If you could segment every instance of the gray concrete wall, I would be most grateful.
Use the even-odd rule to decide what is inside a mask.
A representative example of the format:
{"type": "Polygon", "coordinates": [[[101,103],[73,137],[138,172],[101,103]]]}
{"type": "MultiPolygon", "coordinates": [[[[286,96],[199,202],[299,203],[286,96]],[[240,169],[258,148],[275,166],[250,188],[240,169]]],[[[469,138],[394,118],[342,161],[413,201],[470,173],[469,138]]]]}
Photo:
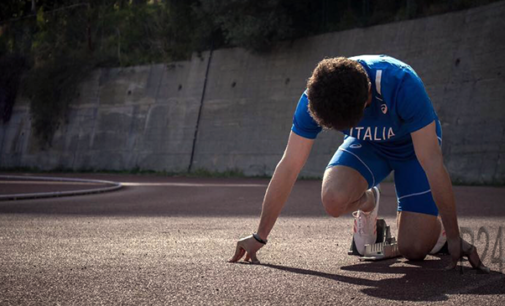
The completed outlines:
{"type": "MultiPolygon", "coordinates": [[[[505,42],[505,1],[475,9],[404,22],[327,34],[280,44],[269,54],[255,55],[238,48],[213,51],[195,150],[193,169],[202,168],[215,171],[238,169],[249,175],[271,174],[282,155],[289,134],[293,112],[310,73],[321,58],[365,54],[387,54],[408,62],[422,78],[443,124],[444,136],[443,150],[447,166],[454,180],[470,183],[505,183],[505,42]]],[[[55,136],[53,148],[44,152],[38,151],[31,136],[27,103],[21,100],[16,107],[10,123],[1,127],[0,167],[33,166],[47,168],[145,169],[175,171],[186,170],[189,163],[209,52],[201,58],[194,55],[191,61],[176,63],[169,69],[163,65],[99,70],[83,86],[81,97],[72,107],[68,124],[61,127],[55,136]]],[[[320,176],[343,137],[335,132],[325,132],[320,135],[302,175],[320,176]]]]}
{"type": "Polygon", "coordinates": [[[81,86],[79,98],[72,103],[68,118],[68,123],[60,126],[54,137],[51,148],[42,151],[32,133],[29,111],[29,103],[21,98],[15,107],[11,121],[0,129],[1,151],[0,167],[36,167],[44,169],[58,168],[123,170],[136,168],[163,171],[186,171],[189,165],[195,129],[202,93],[208,57],[208,52],[199,57],[195,56],[191,61],[174,63],[168,66],[163,64],[148,66],[96,70],[90,78],[81,86]]]}
{"type": "MultiPolygon", "coordinates": [[[[202,128],[196,149],[195,164],[200,167],[219,170],[235,167],[242,169],[248,174],[271,174],[283,151],[289,132],[292,116],[298,98],[303,91],[306,80],[319,60],[325,57],[348,56],[363,54],[387,54],[403,60],[412,65],[422,78],[443,124],[444,136],[443,149],[447,165],[454,180],[466,182],[484,183],[505,181],[505,35],[503,31],[505,27],[505,1],[491,5],[471,10],[428,18],[322,35],[289,43],[280,44],[273,52],[262,56],[256,56],[239,49],[220,50],[214,53],[209,76],[209,88],[205,99],[201,124],[202,128]]],[[[302,174],[319,177],[343,137],[336,132],[328,132],[320,136],[302,174]]]]}

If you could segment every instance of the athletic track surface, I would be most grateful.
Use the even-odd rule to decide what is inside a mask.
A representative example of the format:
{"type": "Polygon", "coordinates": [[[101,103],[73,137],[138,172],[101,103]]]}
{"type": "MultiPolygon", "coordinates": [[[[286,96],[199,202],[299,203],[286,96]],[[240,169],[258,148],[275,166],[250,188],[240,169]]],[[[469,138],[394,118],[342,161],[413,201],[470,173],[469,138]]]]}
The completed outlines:
{"type": "MultiPolygon", "coordinates": [[[[398,304],[505,305],[505,250],[501,252],[502,267],[499,262],[499,250],[505,248],[505,188],[483,187],[455,187],[460,225],[472,233],[479,252],[493,272],[487,276],[470,269],[468,262],[461,262],[462,268],[455,271],[443,271],[450,258],[430,256],[423,262],[409,262],[402,258],[376,262],[361,262],[347,253],[352,234],[352,217],[334,219],[326,215],[320,201],[320,181],[298,181],[265,247],[257,253],[262,265],[228,263],[238,238],[251,234],[256,228],[268,179],[204,179],[149,176],[89,174],[58,175],[61,176],[122,182],[124,188],[114,192],[68,197],[24,200],[0,202],[0,305],[88,305],[92,304],[125,305],[328,305],[350,304],[357,305],[398,304]],[[501,239],[496,240],[500,226],[502,230],[501,239]]],[[[0,194],[80,189],[79,184],[48,183],[0,181],[0,194]]],[[[396,199],[393,184],[383,184],[379,216],[385,218],[395,234],[396,199]]]]}

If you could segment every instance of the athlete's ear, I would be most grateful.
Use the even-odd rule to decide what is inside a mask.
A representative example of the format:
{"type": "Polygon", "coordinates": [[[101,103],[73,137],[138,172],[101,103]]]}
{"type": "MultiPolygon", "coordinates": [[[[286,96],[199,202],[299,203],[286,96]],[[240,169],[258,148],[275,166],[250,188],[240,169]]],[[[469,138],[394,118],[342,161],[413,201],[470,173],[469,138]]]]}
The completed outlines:
{"type": "Polygon", "coordinates": [[[371,82],[368,82],[368,89],[369,95],[371,92],[371,86],[372,86],[371,82]]]}

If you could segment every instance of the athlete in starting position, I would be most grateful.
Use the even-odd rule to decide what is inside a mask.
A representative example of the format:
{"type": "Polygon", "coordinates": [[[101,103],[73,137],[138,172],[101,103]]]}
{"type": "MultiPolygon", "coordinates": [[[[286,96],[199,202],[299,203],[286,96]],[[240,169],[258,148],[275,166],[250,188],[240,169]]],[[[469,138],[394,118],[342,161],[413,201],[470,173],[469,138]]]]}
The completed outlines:
{"type": "Polygon", "coordinates": [[[342,131],[345,135],[344,141],[332,158],[324,174],[322,189],[322,202],[328,214],[337,218],[352,211],[355,218],[354,239],[358,253],[363,254],[365,245],[376,241],[376,221],[379,204],[379,191],[376,186],[393,171],[398,201],[398,251],[406,258],[412,260],[423,260],[427,254],[437,252],[447,239],[448,247],[452,260],[448,268],[454,268],[461,257],[466,255],[474,268],[484,269],[474,246],[460,238],[452,186],[449,175],[444,166],[441,149],[442,135],[440,123],[420,78],[410,66],[391,57],[370,55],[347,58],[341,57],[323,60],[318,64],[308,82],[306,91],[302,94],[295,112],[290,136],[283,156],[276,168],[265,195],[258,231],[253,235],[240,239],[231,262],[236,262],[245,255],[245,260],[259,263],[256,253],[264,245],[311,150],[314,140],[323,127],[342,131]]]}

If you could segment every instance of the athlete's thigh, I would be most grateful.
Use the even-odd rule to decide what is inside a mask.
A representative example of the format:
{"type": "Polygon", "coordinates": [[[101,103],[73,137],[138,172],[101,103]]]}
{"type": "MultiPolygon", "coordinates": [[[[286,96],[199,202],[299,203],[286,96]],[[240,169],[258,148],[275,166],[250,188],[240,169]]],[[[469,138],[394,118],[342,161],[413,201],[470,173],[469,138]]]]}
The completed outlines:
{"type": "Polygon", "coordinates": [[[395,173],[395,184],[398,201],[398,241],[400,252],[405,253],[426,254],[432,249],[436,242],[440,233],[440,224],[437,218],[438,214],[438,210],[432,195],[428,180],[425,173],[417,159],[411,159],[404,161],[396,161],[392,163],[395,173]]]}
{"type": "Polygon", "coordinates": [[[405,211],[400,211],[397,218],[398,224],[398,245],[401,254],[410,259],[421,259],[431,251],[437,242],[440,232],[440,223],[435,215],[405,211]]]}
{"type": "Polygon", "coordinates": [[[437,216],[438,214],[438,209],[433,198],[427,177],[423,169],[416,158],[403,161],[395,161],[391,162],[394,170],[394,175],[395,185],[398,203],[398,211],[405,211],[437,216]]]}
{"type": "Polygon", "coordinates": [[[368,188],[368,184],[365,178],[356,170],[348,166],[341,165],[337,165],[330,168],[327,168],[324,174],[323,180],[322,191],[323,199],[325,194],[330,193],[341,193],[345,194],[349,201],[353,202],[359,199],[368,188]]]}
{"type": "Polygon", "coordinates": [[[377,155],[370,145],[365,142],[361,142],[353,137],[347,137],[331,159],[325,172],[323,180],[323,192],[332,190],[339,192],[344,192],[350,195],[350,200],[358,200],[366,190],[380,183],[391,171],[388,162],[377,155]]]}

